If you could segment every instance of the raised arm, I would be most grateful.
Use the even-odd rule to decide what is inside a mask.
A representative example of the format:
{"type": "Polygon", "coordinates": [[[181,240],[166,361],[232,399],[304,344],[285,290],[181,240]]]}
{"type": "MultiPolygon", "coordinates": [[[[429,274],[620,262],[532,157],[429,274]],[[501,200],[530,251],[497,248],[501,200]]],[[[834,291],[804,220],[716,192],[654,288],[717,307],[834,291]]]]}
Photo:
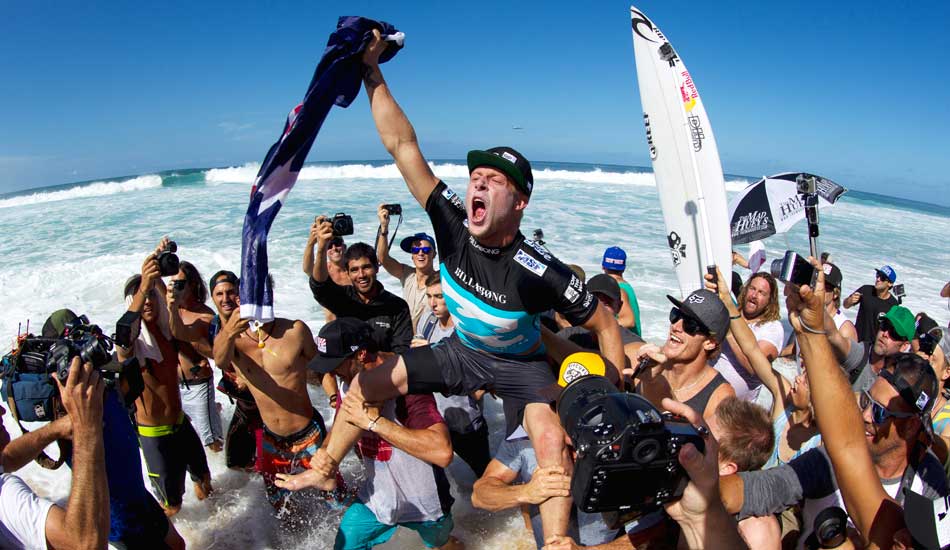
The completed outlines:
{"type": "Polygon", "coordinates": [[[302,266],[303,272],[308,276],[312,276],[314,265],[314,246],[316,245],[318,236],[319,221],[320,217],[315,217],[309,231],[308,237],[303,255],[302,266]]]}
{"type": "Polygon", "coordinates": [[[406,116],[391,94],[381,72],[378,62],[379,56],[387,48],[378,31],[374,31],[375,37],[364,53],[363,61],[366,66],[364,77],[364,83],[370,103],[373,117],[383,145],[393,158],[410,191],[419,203],[424,208],[428,198],[438,182],[421,153],[414,129],[406,116]]]}
{"type": "MultiPolygon", "coordinates": [[[[800,299],[789,311],[790,321],[797,334],[803,357],[808,367],[806,371],[816,418],[848,512],[863,537],[873,547],[890,548],[894,533],[904,526],[902,509],[884,490],[872,462],[865,436],[864,422],[857,407],[844,405],[855,401],[850,386],[832,352],[828,339],[820,328],[828,325],[825,321],[823,272],[818,268],[819,279],[814,290],[806,286],[800,288],[800,299]]],[[[809,258],[816,268],[820,267],[815,259],[809,258]]]]}
{"type": "MultiPolygon", "coordinates": [[[[332,238],[332,223],[324,216],[318,216],[312,226],[310,239],[316,239],[317,248],[315,253],[312,254],[312,269],[310,276],[315,280],[322,283],[326,281],[329,277],[329,272],[327,266],[327,249],[329,242],[332,238]]],[[[312,251],[312,245],[309,246],[312,251]]]]}
{"type": "Polygon", "coordinates": [[[56,420],[12,440],[2,449],[2,470],[7,473],[15,472],[32,461],[48,446],[58,440],[70,438],[72,434],[72,428],[69,416],[62,416],[56,420]]]}
{"type": "Polygon", "coordinates": [[[103,434],[103,383],[97,371],[88,363],[81,365],[78,358],[74,358],[65,385],[54,379],[59,387],[62,403],[72,421],[73,456],[71,488],[66,510],[55,506],[51,508],[46,520],[45,531],[48,547],[55,549],[72,548],[102,548],[106,546],[110,528],[110,507],[108,486],[106,480],[103,434]]]}
{"type": "Polygon", "coordinates": [[[389,274],[395,277],[401,281],[406,274],[408,269],[410,272],[413,268],[398,261],[391,257],[389,253],[389,247],[388,232],[390,219],[388,211],[380,204],[378,208],[377,213],[380,224],[380,230],[377,238],[376,245],[377,260],[389,274]]]}
{"type": "Polygon", "coordinates": [[[178,295],[173,284],[167,287],[165,296],[168,313],[170,333],[177,340],[189,343],[202,357],[213,358],[212,344],[208,340],[211,314],[199,314],[192,323],[186,324],[182,318],[178,302],[178,295]]]}
{"type": "MultiPolygon", "coordinates": [[[[728,311],[730,318],[730,331],[728,336],[730,344],[740,349],[747,359],[749,365],[754,373],[774,396],[771,416],[773,420],[784,414],[786,400],[790,390],[790,384],[782,375],[773,369],[772,362],[761,349],[754,334],[742,317],[733,301],[728,289],[725,285],[720,286],[714,283],[711,276],[706,274],[706,288],[716,293],[728,311]]],[[[718,280],[724,280],[721,272],[717,270],[718,280]]]]}

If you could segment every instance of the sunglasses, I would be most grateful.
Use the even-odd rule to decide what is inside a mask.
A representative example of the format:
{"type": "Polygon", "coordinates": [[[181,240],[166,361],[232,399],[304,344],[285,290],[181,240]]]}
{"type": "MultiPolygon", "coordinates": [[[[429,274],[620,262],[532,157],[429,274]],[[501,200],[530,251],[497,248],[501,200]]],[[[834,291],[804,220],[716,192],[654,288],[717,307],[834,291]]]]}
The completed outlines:
{"type": "Polygon", "coordinates": [[[906,339],[898,333],[892,323],[887,319],[885,318],[880,321],[879,330],[887,333],[888,337],[892,340],[897,341],[906,341],[906,339]]]}
{"type": "Polygon", "coordinates": [[[334,241],[330,241],[329,245],[328,245],[330,248],[339,247],[341,248],[345,246],[343,241],[341,240],[332,240],[334,241]]]}
{"type": "Polygon", "coordinates": [[[432,251],[432,247],[426,246],[414,246],[410,249],[412,254],[417,254],[419,253],[428,254],[432,251]]]}
{"type": "Polygon", "coordinates": [[[885,275],[881,272],[877,272],[876,275],[876,279],[879,281],[889,281],[889,280],[886,275],[885,275]]]}
{"type": "Polygon", "coordinates": [[[862,411],[866,410],[871,405],[871,416],[872,420],[875,425],[881,425],[889,418],[908,418],[915,417],[916,413],[890,411],[883,405],[872,398],[867,390],[861,393],[859,400],[859,406],[862,411]]]}
{"type": "Polygon", "coordinates": [[[683,313],[681,309],[676,307],[672,307],[669,318],[671,324],[675,324],[679,320],[683,320],[683,331],[692,336],[701,333],[706,335],[710,334],[709,329],[698,320],[683,313]]]}

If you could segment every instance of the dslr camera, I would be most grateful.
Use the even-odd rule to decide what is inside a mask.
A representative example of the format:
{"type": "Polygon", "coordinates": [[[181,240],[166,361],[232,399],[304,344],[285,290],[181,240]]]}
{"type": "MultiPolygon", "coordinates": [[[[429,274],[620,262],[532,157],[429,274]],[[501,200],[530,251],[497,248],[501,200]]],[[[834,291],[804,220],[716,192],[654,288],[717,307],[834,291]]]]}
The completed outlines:
{"type": "Polygon", "coordinates": [[[392,216],[396,215],[401,216],[402,214],[401,204],[384,204],[382,207],[392,216]]]}
{"type": "Polygon", "coordinates": [[[64,331],[64,337],[53,342],[48,351],[46,358],[47,372],[56,374],[60,381],[65,383],[67,378],[71,362],[74,357],[79,357],[83,363],[89,362],[98,370],[102,371],[105,366],[112,362],[113,340],[103,334],[99,326],[90,324],[86,316],[82,315],[71,322],[64,331]]]}
{"type": "Polygon", "coordinates": [[[564,388],[557,401],[558,416],[576,451],[571,493],[579,509],[588,513],[618,511],[624,512],[649,509],[680,498],[688,482],[688,475],[678,461],[678,452],[686,443],[692,443],[702,452],[705,448],[703,438],[684,418],[661,412],[642,396],[621,392],[607,379],[601,376],[587,375],[574,380],[564,388]]]}
{"type": "Polygon", "coordinates": [[[177,250],[177,244],[173,241],[169,241],[165,247],[160,251],[156,258],[159,268],[161,277],[165,277],[174,275],[179,272],[180,264],[179,258],[175,253],[177,250]]]}
{"type": "Polygon", "coordinates": [[[815,286],[818,276],[818,272],[805,258],[793,251],[788,250],[782,259],[773,260],[770,269],[771,275],[777,279],[787,284],[815,286]]]}
{"type": "Polygon", "coordinates": [[[333,236],[346,236],[354,234],[354,227],[352,217],[344,213],[336,213],[330,220],[332,227],[332,232],[333,236]]]}

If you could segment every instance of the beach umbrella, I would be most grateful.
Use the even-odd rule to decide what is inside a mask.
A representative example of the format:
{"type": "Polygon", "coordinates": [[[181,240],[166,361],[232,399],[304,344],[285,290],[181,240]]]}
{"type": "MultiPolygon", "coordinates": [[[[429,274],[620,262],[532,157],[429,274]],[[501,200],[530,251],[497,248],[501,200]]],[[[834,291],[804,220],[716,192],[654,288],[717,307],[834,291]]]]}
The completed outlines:
{"type": "Polygon", "coordinates": [[[789,172],[766,177],[748,186],[731,201],[729,206],[731,225],[731,236],[733,244],[741,244],[766,238],[775,234],[787,232],[794,224],[805,219],[805,204],[804,197],[798,193],[796,180],[800,177],[815,177],[819,208],[830,207],[847,189],[825,178],[811,174],[789,172]]]}

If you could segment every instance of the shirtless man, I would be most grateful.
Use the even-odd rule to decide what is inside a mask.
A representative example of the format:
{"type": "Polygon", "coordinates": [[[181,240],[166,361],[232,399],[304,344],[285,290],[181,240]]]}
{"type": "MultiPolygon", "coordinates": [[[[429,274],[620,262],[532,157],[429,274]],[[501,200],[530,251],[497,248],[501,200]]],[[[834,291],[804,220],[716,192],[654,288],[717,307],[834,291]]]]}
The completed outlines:
{"type": "Polygon", "coordinates": [[[166,290],[161,278],[156,258],[158,250],[164,247],[165,239],[159,247],[144,260],[141,273],[133,276],[126,282],[125,293],[128,310],[140,313],[142,327],[130,351],[118,348],[119,359],[124,360],[133,353],[143,367],[144,391],[136,401],[135,416],[140,443],[150,480],[168,517],[177,514],[181,507],[186,471],[190,474],[198,499],[203,500],[212,490],[210,472],[202,444],[189,419],[184,413],[178,385],[180,368],[176,343],[171,336],[164,298],[166,290]]]}
{"type": "Polygon", "coordinates": [[[257,330],[252,330],[249,319],[242,319],[239,314],[231,314],[219,331],[214,342],[214,357],[217,365],[231,365],[246,382],[259,409],[264,424],[262,454],[258,459],[259,471],[263,477],[268,498],[275,509],[282,509],[289,493],[275,486],[274,481],[277,473],[291,473],[292,468],[309,467],[310,459],[324,441],[326,430],[322,416],[312,406],[307,390],[307,364],[317,352],[311,331],[303,321],[278,318],[263,325],[257,330]]]}
{"type": "Polygon", "coordinates": [[[172,335],[178,342],[180,370],[179,370],[183,407],[196,429],[203,444],[212,452],[221,452],[223,445],[223,436],[220,415],[216,403],[212,369],[208,360],[212,357],[211,342],[208,336],[208,327],[215,314],[205,303],[208,296],[208,290],[197,269],[189,262],[181,260],[179,272],[172,277],[166,293],[166,299],[169,315],[169,326],[172,335]]]}

